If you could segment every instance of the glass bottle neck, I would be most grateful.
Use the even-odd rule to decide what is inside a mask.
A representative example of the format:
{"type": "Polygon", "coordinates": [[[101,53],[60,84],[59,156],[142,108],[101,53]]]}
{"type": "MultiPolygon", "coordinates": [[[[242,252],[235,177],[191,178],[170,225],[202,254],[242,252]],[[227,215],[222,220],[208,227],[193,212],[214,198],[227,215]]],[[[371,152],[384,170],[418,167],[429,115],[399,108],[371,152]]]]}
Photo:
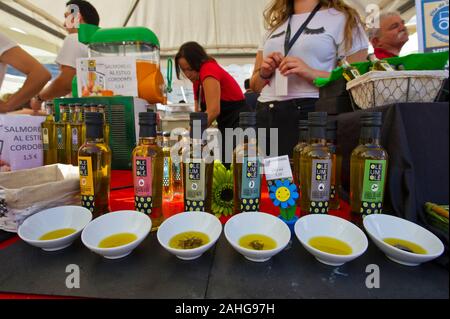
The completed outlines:
{"type": "Polygon", "coordinates": [[[359,143],[363,145],[371,144],[374,145],[380,145],[381,131],[380,127],[362,127],[361,130],[361,134],[359,143]]]}

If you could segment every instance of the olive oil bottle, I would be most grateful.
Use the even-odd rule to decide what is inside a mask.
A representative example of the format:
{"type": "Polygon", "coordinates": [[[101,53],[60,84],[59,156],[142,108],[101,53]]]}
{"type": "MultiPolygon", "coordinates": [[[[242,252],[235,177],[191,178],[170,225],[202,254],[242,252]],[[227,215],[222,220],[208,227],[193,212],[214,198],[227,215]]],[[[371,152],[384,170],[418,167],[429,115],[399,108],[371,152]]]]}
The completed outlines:
{"type": "Polygon", "coordinates": [[[152,221],[152,231],[157,230],[163,221],[164,217],[162,209],[163,209],[162,185],[164,158],[163,150],[156,144],[156,114],[153,112],[143,112],[139,114],[139,123],[140,127],[139,136],[139,143],[132,152],[133,173],[135,200],[135,209],[149,216],[152,221]]]}
{"type": "Polygon", "coordinates": [[[350,81],[357,78],[358,77],[362,76],[361,75],[357,68],[348,63],[345,57],[340,57],[337,62],[338,66],[339,66],[343,68],[343,77],[347,80],[345,81],[350,81]]]}
{"type": "Polygon", "coordinates": [[[58,122],[57,122],[55,126],[56,130],[56,134],[57,162],[63,164],[71,164],[70,149],[70,137],[69,133],[70,131],[69,110],[69,106],[65,104],[60,104],[59,107],[60,114],[60,118],[58,122]]]}
{"type": "Polygon", "coordinates": [[[361,225],[363,217],[370,214],[382,213],[383,202],[388,164],[388,155],[385,149],[380,145],[380,141],[382,121],[382,112],[367,112],[362,114],[361,119],[361,132],[359,144],[353,151],[351,155],[350,166],[350,202],[353,220],[356,224],[361,225]]]}
{"type": "Polygon", "coordinates": [[[300,156],[300,174],[301,210],[305,212],[327,214],[329,205],[330,187],[332,167],[332,157],[326,144],[326,135],[327,113],[323,112],[309,112],[308,117],[310,139],[310,143],[303,151],[300,156]]]}
{"type": "Polygon", "coordinates": [[[104,128],[103,126],[104,132],[104,137],[105,141],[109,146],[110,144],[110,125],[108,120],[106,116],[106,106],[102,104],[98,104],[100,105],[97,105],[97,111],[103,115],[104,123],[104,128]]]}
{"type": "Polygon", "coordinates": [[[387,62],[383,60],[379,60],[375,55],[376,54],[369,54],[367,58],[371,63],[372,65],[370,68],[371,71],[394,71],[393,67],[387,62]]]}
{"type": "Polygon", "coordinates": [[[82,117],[82,104],[74,104],[71,109],[70,132],[70,147],[71,161],[72,165],[77,166],[78,164],[78,153],[79,149],[84,143],[84,137],[83,135],[84,131],[83,127],[84,125],[82,117]]]}
{"type": "Polygon", "coordinates": [[[339,197],[341,185],[342,154],[338,145],[337,144],[337,121],[334,119],[329,119],[327,124],[326,141],[328,149],[332,156],[332,168],[331,173],[330,194],[329,209],[336,210],[340,208],[340,197],[339,197]]]}
{"type": "Polygon", "coordinates": [[[259,211],[259,207],[261,194],[261,174],[260,170],[261,166],[259,157],[260,153],[258,149],[256,131],[257,121],[255,112],[243,112],[239,114],[239,127],[243,130],[244,136],[240,138],[240,142],[236,147],[233,153],[233,166],[234,188],[234,213],[254,211],[259,211]]]}
{"type": "Polygon", "coordinates": [[[110,211],[109,202],[111,167],[111,151],[108,145],[104,142],[103,135],[103,118],[101,114],[96,112],[85,113],[86,133],[86,140],[79,150],[78,155],[80,178],[80,188],[82,200],[82,206],[88,208],[92,213],[94,218],[110,211]]]}
{"type": "Polygon", "coordinates": [[[44,165],[49,165],[57,163],[57,156],[56,137],[56,133],[54,115],[54,106],[53,102],[49,101],[45,103],[46,120],[41,124],[42,139],[43,143],[43,149],[44,165]]]}
{"type": "Polygon", "coordinates": [[[293,154],[293,174],[294,182],[299,188],[300,184],[300,155],[301,153],[308,144],[309,140],[309,135],[308,120],[300,120],[299,123],[299,140],[298,144],[294,147],[293,154]]]}
{"type": "Polygon", "coordinates": [[[185,211],[198,211],[211,212],[212,190],[212,186],[214,165],[213,161],[203,157],[203,152],[206,145],[206,140],[203,133],[205,132],[207,128],[208,118],[207,113],[199,112],[190,113],[190,133],[191,143],[189,153],[189,158],[183,162],[184,182],[184,197],[185,211]]]}
{"type": "Polygon", "coordinates": [[[164,156],[164,160],[163,181],[163,200],[168,201],[173,201],[173,182],[172,165],[172,161],[170,153],[171,148],[170,147],[170,132],[163,132],[163,137],[162,148],[164,156]]]}

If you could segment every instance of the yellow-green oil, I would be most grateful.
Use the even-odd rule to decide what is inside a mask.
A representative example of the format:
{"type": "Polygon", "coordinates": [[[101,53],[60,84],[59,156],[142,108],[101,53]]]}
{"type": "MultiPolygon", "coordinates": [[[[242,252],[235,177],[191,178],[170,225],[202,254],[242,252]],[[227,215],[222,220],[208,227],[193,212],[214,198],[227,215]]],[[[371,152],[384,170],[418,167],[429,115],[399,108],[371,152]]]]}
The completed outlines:
{"type": "Polygon", "coordinates": [[[120,234],[115,234],[102,239],[98,245],[99,248],[114,248],[126,245],[131,243],[137,239],[137,235],[130,233],[118,233],[120,234]]]}
{"type": "Polygon", "coordinates": [[[59,229],[48,232],[43,235],[38,239],[44,241],[48,240],[52,240],[62,238],[70,235],[76,232],[76,230],[72,228],[62,228],[64,229],[59,229]]]}
{"type": "Polygon", "coordinates": [[[277,246],[277,242],[272,238],[268,236],[260,234],[251,234],[243,236],[239,240],[239,245],[244,248],[252,250],[271,250],[276,248],[277,246]]]}
{"type": "Polygon", "coordinates": [[[187,231],[189,232],[184,232],[176,235],[171,238],[169,242],[169,247],[176,249],[181,249],[185,250],[190,249],[194,249],[205,245],[210,242],[209,236],[205,233],[194,231],[187,231]]]}

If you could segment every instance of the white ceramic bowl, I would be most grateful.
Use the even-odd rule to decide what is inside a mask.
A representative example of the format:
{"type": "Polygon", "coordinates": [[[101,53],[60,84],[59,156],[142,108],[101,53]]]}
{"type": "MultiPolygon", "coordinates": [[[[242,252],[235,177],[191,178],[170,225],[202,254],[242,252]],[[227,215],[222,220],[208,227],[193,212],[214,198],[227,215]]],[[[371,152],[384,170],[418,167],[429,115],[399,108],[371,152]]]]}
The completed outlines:
{"type": "Polygon", "coordinates": [[[226,238],[233,248],[241,254],[248,260],[256,262],[264,262],[268,260],[284,249],[290,241],[291,235],[289,228],[281,219],[269,214],[260,212],[245,212],[233,216],[225,225],[225,234],[226,238]],[[253,250],[245,248],[239,245],[239,240],[244,236],[253,234],[265,235],[275,240],[277,244],[276,248],[271,250],[253,250]]]}
{"type": "Polygon", "coordinates": [[[312,254],[318,261],[324,264],[334,266],[339,266],[360,256],[365,252],[368,246],[368,241],[363,231],[350,222],[344,219],[330,215],[319,215],[314,214],[302,217],[295,223],[295,233],[297,237],[306,250],[312,254]],[[347,243],[352,249],[352,254],[348,255],[339,255],[327,253],[319,250],[311,246],[308,242],[315,237],[323,237],[331,237],[347,243]]]}
{"type": "Polygon", "coordinates": [[[389,215],[381,214],[370,215],[364,218],[363,223],[365,229],[369,236],[379,249],[383,251],[389,259],[400,264],[408,266],[416,266],[422,263],[429,261],[438,257],[444,252],[444,246],[439,238],[424,228],[416,224],[404,219],[389,215]],[[382,240],[387,238],[394,238],[408,241],[419,245],[427,251],[427,254],[416,254],[404,251],[386,243],[382,240]]]}
{"type": "Polygon", "coordinates": [[[89,210],[80,206],[61,206],[44,210],[29,217],[21,224],[18,230],[19,237],[26,242],[31,245],[41,248],[46,251],[54,251],[66,248],[71,245],[73,241],[77,239],[84,228],[92,219],[92,215],[89,210]],[[76,232],[64,237],[52,240],[39,240],[40,237],[49,232],[66,228],[71,228],[76,230],[76,232]]]}
{"type": "Polygon", "coordinates": [[[170,217],[161,224],[157,232],[157,238],[162,247],[180,259],[185,260],[193,260],[200,257],[200,256],[214,245],[218,239],[222,231],[222,226],[218,218],[212,214],[204,212],[183,212],[170,217]],[[175,249],[169,246],[169,243],[172,238],[181,233],[188,232],[190,231],[201,232],[209,236],[210,241],[206,244],[197,248],[191,249],[175,249]]]}
{"type": "Polygon", "coordinates": [[[108,259],[116,259],[124,257],[130,254],[147,236],[151,229],[152,223],[150,218],[146,215],[142,213],[134,211],[128,211],[124,210],[105,214],[95,219],[90,223],[86,227],[83,231],[81,236],[83,244],[92,251],[108,259]],[[99,244],[104,238],[120,233],[131,233],[137,236],[136,240],[128,244],[122,246],[111,248],[99,248],[99,244]]]}

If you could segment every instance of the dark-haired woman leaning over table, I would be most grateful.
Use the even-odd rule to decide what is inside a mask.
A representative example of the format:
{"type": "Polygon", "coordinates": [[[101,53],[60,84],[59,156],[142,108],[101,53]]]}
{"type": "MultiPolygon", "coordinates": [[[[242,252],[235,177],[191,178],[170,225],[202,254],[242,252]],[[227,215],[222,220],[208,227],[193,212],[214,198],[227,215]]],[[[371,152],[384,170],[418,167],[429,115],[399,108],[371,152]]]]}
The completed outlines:
{"type": "MultiPolygon", "coordinates": [[[[264,13],[265,22],[268,30],[263,42],[257,53],[254,72],[251,79],[251,86],[254,92],[261,92],[257,105],[258,123],[259,128],[278,128],[278,140],[273,140],[272,144],[278,143],[278,155],[292,155],[292,151],[298,140],[298,120],[307,118],[307,113],[315,110],[315,103],[319,96],[319,90],[312,83],[318,77],[328,77],[336,65],[338,57],[344,56],[351,63],[365,60],[367,55],[368,40],[363,29],[361,19],[355,9],[351,8],[341,0],[274,0],[264,13]]],[[[267,148],[268,153],[270,145],[268,141],[267,148]]]]}
{"type": "Polygon", "coordinates": [[[215,59],[208,55],[202,46],[195,42],[187,42],[181,46],[175,58],[175,65],[178,79],[180,77],[181,71],[193,84],[195,103],[195,110],[208,113],[208,127],[216,120],[222,136],[222,162],[225,162],[224,150],[225,128],[236,128],[239,123],[239,113],[245,111],[250,111],[250,109],[246,104],[242,90],[234,78],[225,70],[219,65],[215,59]]]}

